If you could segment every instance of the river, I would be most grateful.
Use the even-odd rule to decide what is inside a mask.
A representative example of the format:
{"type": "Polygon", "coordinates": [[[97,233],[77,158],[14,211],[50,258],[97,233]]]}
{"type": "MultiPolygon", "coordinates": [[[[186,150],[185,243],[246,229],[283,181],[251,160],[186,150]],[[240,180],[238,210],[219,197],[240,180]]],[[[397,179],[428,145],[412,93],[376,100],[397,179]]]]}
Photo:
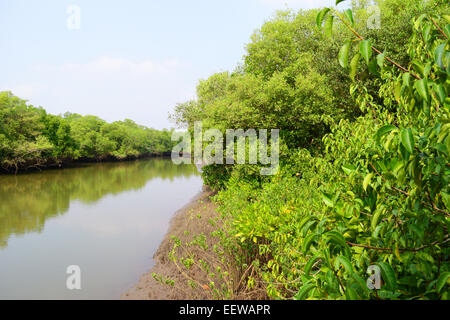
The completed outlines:
{"type": "Polygon", "coordinates": [[[186,204],[201,190],[202,180],[195,165],[174,165],[171,160],[155,158],[128,162],[88,164],[66,169],[52,170],[16,175],[0,175],[0,299],[118,299],[122,293],[138,281],[141,275],[154,265],[152,257],[168,229],[169,223],[174,213],[186,204]],[[66,283],[69,276],[67,268],[74,265],[80,268],[81,290],[68,290],[66,283]]]}

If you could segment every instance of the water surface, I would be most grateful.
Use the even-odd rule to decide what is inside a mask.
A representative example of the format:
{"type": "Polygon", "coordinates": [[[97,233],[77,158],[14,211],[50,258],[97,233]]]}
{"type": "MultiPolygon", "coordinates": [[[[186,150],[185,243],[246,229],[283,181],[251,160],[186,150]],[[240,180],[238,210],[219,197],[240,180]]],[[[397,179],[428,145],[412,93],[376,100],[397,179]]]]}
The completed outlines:
{"type": "Polygon", "coordinates": [[[182,207],[201,190],[202,181],[195,166],[187,165],[175,166],[170,159],[150,159],[130,162],[90,164],[79,167],[25,174],[0,176],[0,299],[116,299],[139,279],[153,264],[152,257],[168,228],[169,222],[175,211],[182,207]],[[81,269],[81,290],[68,290],[66,286],[67,277],[66,270],[69,265],[78,265],[81,269]]]}

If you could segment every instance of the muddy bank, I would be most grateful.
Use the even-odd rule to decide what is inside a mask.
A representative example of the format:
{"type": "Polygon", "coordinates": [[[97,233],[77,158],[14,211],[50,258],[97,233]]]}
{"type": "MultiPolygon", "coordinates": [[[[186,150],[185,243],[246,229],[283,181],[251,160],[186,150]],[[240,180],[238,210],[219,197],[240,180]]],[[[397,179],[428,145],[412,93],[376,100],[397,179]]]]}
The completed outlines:
{"type": "MultiPolygon", "coordinates": [[[[207,285],[210,281],[206,273],[199,268],[193,267],[189,271],[181,269],[169,259],[169,252],[172,250],[174,243],[172,236],[176,236],[183,243],[190,242],[197,235],[202,234],[206,236],[206,240],[209,250],[202,250],[191,246],[189,249],[197,258],[205,258],[206,255],[214,255],[211,251],[218,240],[209,235],[216,229],[210,222],[216,220],[218,215],[215,209],[215,204],[211,202],[210,197],[214,193],[205,187],[202,192],[198,195],[187,205],[178,211],[172,219],[170,223],[169,229],[162,242],[153,257],[155,264],[151,270],[142,276],[138,283],[122,295],[120,299],[131,300],[175,300],[198,299],[212,299],[211,293],[207,285]],[[152,276],[153,272],[167,279],[173,280],[173,285],[164,284],[157,280],[152,276]],[[191,281],[195,281],[200,285],[194,290],[189,283],[191,281]]],[[[183,256],[183,249],[179,248],[176,252],[183,256]]]]}
{"type": "Polygon", "coordinates": [[[222,239],[229,239],[223,227],[224,221],[217,211],[217,205],[209,199],[215,194],[208,188],[203,186],[203,191],[199,194],[187,205],[178,211],[172,219],[167,233],[153,257],[155,264],[148,272],[142,275],[138,283],[122,295],[120,299],[129,300],[211,300],[216,299],[239,300],[264,300],[268,299],[266,287],[249,260],[246,266],[238,266],[234,254],[245,255],[238,249],[234,248],[232,253],[222,247],[222,239]],[[249,275],[257,279],[256,284],[251,288],[246,287],[249,275]],[[194,261],[187,269],[183,259],[194,261]],[[179,245],[174,249],[175,241],[172,236],[177,237],[179,245]],[[176,257],[176,262],[169,258],[170,254],[176,257]],[[169,284],[163,283],[169,279],[169,284]]]}

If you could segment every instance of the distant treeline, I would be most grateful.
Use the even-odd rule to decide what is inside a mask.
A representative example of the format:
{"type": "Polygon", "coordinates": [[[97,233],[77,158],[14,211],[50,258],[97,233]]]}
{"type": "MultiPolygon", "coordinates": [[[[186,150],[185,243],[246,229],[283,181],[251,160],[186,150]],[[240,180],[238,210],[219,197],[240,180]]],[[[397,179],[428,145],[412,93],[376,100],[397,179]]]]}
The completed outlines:
{"type": "Polygon", "coordinates": [[[171,132],[165,129],[160,131],[139,125],[129,119],[108,123],[98,117],[90,115],[82,116],[78,114],[66,113],[62,115],[50,115],[42,107],[38,108],[28,104],[27,101],[14,96],[11,92],[0,92],[0,171],[7,172],[15,172],[28,169],[59,165],[66,162],[79,161],[121,160],[137,158],[152,155],[160,155],[170,152],[173,146],[171,139],[171,132]]]}

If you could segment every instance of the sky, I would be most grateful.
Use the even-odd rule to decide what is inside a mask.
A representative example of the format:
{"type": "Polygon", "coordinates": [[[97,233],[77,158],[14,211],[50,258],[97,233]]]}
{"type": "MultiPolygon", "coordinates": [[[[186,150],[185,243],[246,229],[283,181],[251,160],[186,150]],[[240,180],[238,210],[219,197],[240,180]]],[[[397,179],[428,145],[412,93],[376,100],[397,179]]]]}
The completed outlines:
{"type": "Polygon", "coordinates": [[[332,6],[335,0],[136,0],[56,0],[0,0],[0,91],[11,91],[35,106],[43,106],[50,114],[62,114],[66,112],[96,115],[110,122],[129,118],[140,124],[158,129],[176,127],[167,117],[176,104],[195,98],[195,87],[200,79],[205,79],[214,73],[233,69],[241,62],[251,35],[257,29],[279,9],[290,8],[294,10],[332,6]]]}

